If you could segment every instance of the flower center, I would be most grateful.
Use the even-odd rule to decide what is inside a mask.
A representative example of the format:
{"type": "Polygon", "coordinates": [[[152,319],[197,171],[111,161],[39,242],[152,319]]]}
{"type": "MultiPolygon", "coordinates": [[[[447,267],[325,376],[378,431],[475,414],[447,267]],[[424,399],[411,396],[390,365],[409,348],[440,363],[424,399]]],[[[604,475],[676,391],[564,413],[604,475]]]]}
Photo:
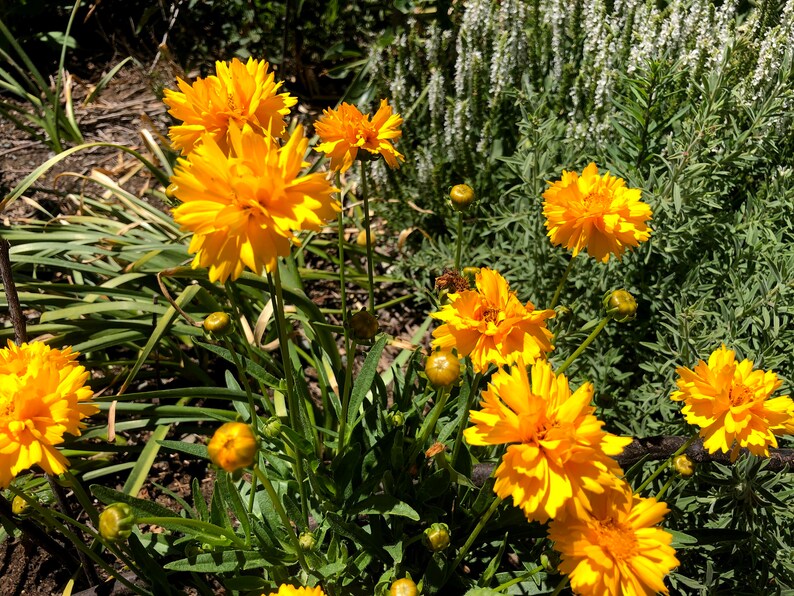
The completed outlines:
{"type": "Polygon", "coordinates": [[[0,398],[0,417],[5,417],[13,414],[15,410],[15,401],[13,396],[7,395],[2,395],[0,398]]]}
{"type": "Polygon", "coordinates": [[[495,323],[498,321],[499,309],[490,307],[483,310],[483,321],[495,323]]]}
{"type": "Polygon", "coordinates": [[[597,520],[595,528],[599,545],[611,555],[614,559],[623,561],[628,559],[637,554],[637,541],[635,533],[630,527],[611,518],[604,520],[597,520]]]}
{"type": "Polygon", "coordinates": [[[590,212],[595,212],[602,211],[611,205],[611,193],[606,190],[599,187],[600,186],[595,186],[583,197],[582,202],[585,209],[590,212]]]}
{"type": "Polygon", "coordinates": [[[754,399],[754,392],[746,386],[740,383],[733,384],[729,390],[728,398],[731,406],[740,406],[754,399]]]}

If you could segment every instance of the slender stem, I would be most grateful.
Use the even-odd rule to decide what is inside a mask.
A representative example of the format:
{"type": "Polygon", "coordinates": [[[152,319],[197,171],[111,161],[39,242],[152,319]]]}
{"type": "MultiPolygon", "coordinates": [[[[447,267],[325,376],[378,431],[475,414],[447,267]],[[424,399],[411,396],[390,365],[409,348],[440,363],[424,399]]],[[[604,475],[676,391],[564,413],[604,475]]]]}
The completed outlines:
{"type": "Polygon", "coordinates": [[[374,273],[373,252],[371,234],[370,214],[367,187],[366,166],[363,160],[360,165],[363,204],[364,210],[364,220],[366,240],[367,258],[367,264],[369,303],[369,312],[375,314],[374,283],[374,273]]]}
{"type": "Polygon", "coordinates": [[[518,576],[496,587],[493,591],[499,592],[505,590],[510,587],[531,578],[545,568],[541,565],[518,576]]]}
{"type": "Polygon", "coordinates": [[[7,300],[10,316],[14,331],[15,342],[18,346],[26,342],[26,328],[25,319],[23,315],[12,273],[12,269],[10,261],[10,246],[8,241],[4,238],[0,240],[0,279],[2,282],[7,300]]]}
{"type": "Polygon", "coordinates": [[[438,401],[430,414],[429,421],[424,425],[424,429],[412,448],[409,456],[408,461],[412,462],[418,453],[423,447],[426,440],[432,434],[438,420],[447,402],[450,392],[449,388],[444,387],[440,390],[438,401]]]}
{"type": "Polygon", "coordinates": [[[255,474],[251,478],[251,483],[249,497],[248,508],[248,512],[249,516],[253,514],[253,509],[255,498],[257,482],[257,478],[255,474]]]}
{"type": "Polygon", "coordinates": [[[574,353],[570,355],[566,361],[557,369],[556,374],[562,374],[573,362],[578,356],[582,354],[587,347],[591,344],[604,328],[611,319],[611,316],[605,316],[596,327],[577,349],[574,353]]]}
{"type": "Polygon", "coordinates": [[[665,492],[669,489],[673,482],[675,478],[675,474],[671,474],[665,483],[662,487],[658,492],[655,497],[657,501],[661,500],[665,492]]]}
{"type": "Polygon", "coordinates": [[[463,227],[463,214],[460,210],[457,213],[457,232],[456,245],[455,264],[454,266],[456,271],[460,272],[461,262],[462,243],[463,227]]]}
{"type": "Polygon", "coordinates": [[[563,288],[571,270],[575,260],[575,257],[571,257],[563,275],[559,282],[554,295],[550,304],[548,308],[553,310],[556,306],[560,297],[563,288]]]}
{"type": "Polygon", "coordinates": [[[489,508],[480,519],[472,532],[460,550],[452,565],[449,569],[448,573],[452,573],[460,564],[478,536],[490,518],[495,512],[502,501],[502,499],[495,495],[494,499],[489,508]]]}
{"type": "Polygon", "coordinates": [[[239,376],[244,387],[248,401],[250,416],[250,423],[256,432],[258,426],[256,409],[252,392],[245,370],[232,342],[226,338],[223,338],[223,342],[231,354],[239,376]]]}
{"type": "MultiPolygon", "coordinates": [[[[73,513],[69,505],[66,500],[64,492],[62,488],[51,474],[46,474],[52,493],[59,508],[64,515],[69,518],[73,518],[73,513]]],[[[82,550],[78,550],[77,554],[80,560],[83,571],[89,586],[94,586],[100,583],[99,577],[93,564],[82,550]]]]}
{"type": "Polygon", "coordinates": [[[356,353],[357,345],[347,336],[345,337],[346,359],[346,365],[344,383],[342,390],[342,410],[340,416],[340,420],[337,453],[341,455],[343,453],[346,441],[347,421],[349,402],[352,390],[352,369],[356,353]]]}
{"type": "Polygon", "coordinates": [[[300,545],[298,536],[294,529],[290,520],[272,484],[266,474],[261,471],[258,466],[254,466],[254,473],[266,490],[276,511],[289,535],[295,549],[300,564],[305,573],[309,573],[309,569],[304,556],[303,551],[300,545]]]}
{"type": "MultiPolygon", "coordinates": [[[[342,318],[346,329],[348,316],[347,309],[346,282],[345,255],[344,220],[344,195],[341,189],[341,179],[338,170],[336,173],[336,184],[340,189],[340,210],[338,214],[338,244],[340,288],[340,297],[342,313],[342,318]]],[[[347,331],[345,331],[345,337],[347,337],[347,331]]]]}
{"type": "MultiPolygon", "coordinates": [[[[271,289],[271,296],[275,296],[274,313],[276,318],[283,371],[285,377],[290,425],[293,430],[302,434],[302,427],[299,409],[299,402],[295,393],[292,365],[289,353],[289,346],[282,288],[278,265],[271,274],[267,273],[271,289]]],[[[308,525],[308,504],[304,486],[303,461],[299,452],[294,452],[294,470],[300,494],[301,508],[304,520],[308,525]]]]}
{"type": "Polygon", "coordinates": [[[653,482],[662,472],[662,471],[668,467],[675,457],[683,453],[697,440],[698,436],[699,435],[695,434],[667,459],[663,461],[651,475],[635,490],[635,494],[639,494],[653,482]]]}
{"type": "MultiPolygon", "coordinates": [[[[462,445],[463,433],[466,427],[467,414],[459,426],[453,449],[451,462],[454,468],[457,458],[462,445]]],[[[482,377],[482,373],[477,373],[473,378],[466,406],[466,413],[473,407],[474,400],[476,399],[478,386],[482,377]]]]}
{"type": "Polygon", "coordinates": [[[551,595],[552,596],[557,596],[565,587],[568,584],[569,578],[566,574],[558,584],[555,588],[551,595]]]}

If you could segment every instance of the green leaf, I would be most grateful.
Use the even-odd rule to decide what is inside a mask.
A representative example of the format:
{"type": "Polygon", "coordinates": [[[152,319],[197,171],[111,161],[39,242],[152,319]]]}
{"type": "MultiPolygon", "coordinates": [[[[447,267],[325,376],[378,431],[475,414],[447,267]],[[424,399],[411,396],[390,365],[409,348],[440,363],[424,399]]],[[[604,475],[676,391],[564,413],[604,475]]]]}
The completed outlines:
{"type": "Polygon", "coordinates": [[[404,517],[408,518],[414,521],[420,521],[420,514],[406,503],[390,495],[374,495],[356,504],[351,511],[351,513],[358,514],[369,514],[392,515],[404,517]]]}
{"type": "Polygon", "coordinates": [[[91,484],[90,489],[91,493],[100,501],[108,505],[117,502],[125,503],[131,507],[138,517],[180,517],[176,513],[158,504],[151,500],[140,499],[98,484],[91,484]]]}
{"type": "Polygon", "coordinates": [[[188,443],[183,441],[163,440],[158,441],[160,446],[170,450],[182,452],[203,459],[208,460],[209,458],[207,447],[206,445],[194,443],[188,443]]]}
{"type": "Polygon", "coordinates": [[[361,407],[367,394],[370,390],[377,371],[377,367],[382,353],[388,340],[388,336],[382,333],[367,355],[361,370],[353,385],[347,414],[347,419],[351,422],[348,426],[346,432],[345,443],[347,443],[353,429],[360,421],[358,414],[361,407]]]}
{"type": "Polygon", "coordinates": [[[185,571],[214,574],[263,568],[273,563],[256,551],[229,550],[218,553],[205,553],[164,564],[165,569],[176,571],[185,571]]]}

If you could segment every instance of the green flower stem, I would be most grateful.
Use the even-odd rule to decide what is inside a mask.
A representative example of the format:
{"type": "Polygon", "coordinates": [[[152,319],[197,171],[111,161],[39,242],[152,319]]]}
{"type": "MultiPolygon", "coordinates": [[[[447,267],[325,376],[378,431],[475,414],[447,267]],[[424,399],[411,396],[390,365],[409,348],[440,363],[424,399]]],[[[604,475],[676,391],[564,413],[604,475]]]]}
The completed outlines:
{"type": "Polygon", "coordinates": [[[554,309],[557,305],[563,288],[571,270],[575,260],[575,257],[571,257],[569,261],[565,271],[557,286],[556,290],[548,309],[554,309]]]}
{"type": "Polygon", "coordinates": [[[371,235],[370,213],[369,206],[367,187],[366,166],[363,160],[360,164],[361,180],[362,188],[361,190],[364,210],[364,220],[366,240],[369,301],[369,310],[371,314],[375,314],[374,283],[374,272],[373,251],[371,235]]]}
{"type": "Polygon", "coordinates": [[[439,393],[439,399],[435,406],[431,412],[429,421],[425,426],[420,436],[414,444],[409,455],[408,461],[412,462],[419,452],[423,447],[426,440],[432,434],[441,413],[446,405],[450,392],[449,388],[442,388],[439,393]]]}
{"type": "Polygon", "coordinates": [[[236,547],[242,549],[246,548],[246,543],[232,530],[228,528],[224,528],[198,519],[175,517],[148,516],[136,518],[135,523],[139,525],[144,524],[161,526],[166,528],[170,528],[182,526],[200,531],[204,531],[208,534],[219,534],[230,541],[236,547]]]}
{"type": "Polygon", "coordinates": [[[657,501],[661,500],[665,492],[669,489],[673,482],[675,478],[675,474],[670,474],[670,475],[665,483],[655,496],[657,501]]]}
{"type": "Polygon", "coordinates": [[[574,361],[578,356],[582,354],[587,347],[591,344],[604,328],[611,319],[611,316],[605,316],[598,324],[596,327],[577,349],[574,353],[570,355],[566,361],[557,369],[556,374],[562,374],[574,361]]]}
{"type": "MultiPolygon", "coordinates": [[[[340,210],[338,214],[338,240],[337,238],[338,247],[339,263],[340,293],[342,316],[344,327],[347,328],[348,316],[347,307],[346,284],[345,255],[344,220],[344,195],[341,189],[341,178],[338,170],[335,175],[336,184],[340,189],[340,210]]],[[[347,339],[347,331],[345,331],[345,336],[347,339]]]]}
{"type": "Polygon", "coordinates": [[[541,565],[518,576],[496,587],[494,591],[498,592],[503,591],[512,586],[520,583],[531,578],[545,568],[541,565]]]}
{"type": "Polygon", "coordinates": [[[233,361],[237,369],[238,374],[245,390],[248,401],[250,416],[250,424],[253,426],[255,433],[258,427],[257,416],[253,395],[245,370],[232,342],[226,338],[223,338],[223,343],[232,356],[233,361]]]}
{"type": "Polygon", "coordinates": [[[634,492],[634,493],[638,495],[654,481],[671,463],[677,456],[683,454],[697,439],[699,435],[695,434],[674,453],[666,460],[661,463],[657,468],[634,492]]]}
{"type": "MultiPolygon", "coordinates": [[[[275,296],[274,313],[277,323],[278,335],[283,371],[285,378],[287,392],[288,412],[291,428],[298,433],[302,431],[300,422],[299,409],[300,405],[295,392],[292,365],[289,353],[289,342],[287,332],[282,285],[278,265],[271,274],[267,274],[271,289],[271,296],[275,296]]],[[[302,458],[297,451],[294,455],[294,467],[295,477],[299,489],[302,513],[304,520],[308,525],[308,503],[305,491],[302,458]]]]}
{"type": "Polygon", "coordinates": [[[482,373],[477,373],[473,378],[466,408],[467,413],[459,426],[458,431],[453,448],[451,463],[454,466],[461,448],[462,447],[463,433],[466,427],[466,421],[468,418],[468,411],[472,409],[474,401],[477,396],[477,391],[479,383],[482,378],[482,373]]]}
{"type": "Polygon", "coordinates": [[[252,475],[251,479],[251,483],[248,504],[248,513],[250,517],[253,513],[253,508],[255,500],[256,488],[257,483],[257,479],[256,475],[252,475]]]}
{"type": "Polygon", "coordinates": [[[350,398],[352,390],[352,371],[355,354],[357,348],[356,343],[351,340],[346,333],[345,339],[346,359],[346,363],[344,383],[342,389],[342,402],[341,400],[342,410],[340,415],[339,434],[337,444],[338,445],[337,454],[341,455],[344,451],[346,436],[347,418],[350,398]]]}
{"type": "Polygon", "coordinates": [[[478,536],[498,507],[501,503],[502,499],[495,495],[494,499],[489,508],[480,519],[465,543],[458,553],[452,565],[448,570],[448,573],[453,573],[458,567],[478,536]]]}
{"type": "Polygon", "coordinates": [[[558,596],[563,589],[565,588],[569,581],[569,576],[565,575],[558,584],[555,588],[551,595],[552,596],[558,596]]]}
{"type": "Polygon", "coordinates": [[[85,512],[89,517],[93,525],[98,527],[98,522],[99,514],[91,499],[87,494],[79,480],[67,469],[61,476],[68,482],[78,501],[85,512]]]}
{"type": "Polygon", "coordinates": [[[461,263],[462,242],[463,228],[463,214],[460,210],[457,213],[457,235],[456,239],[455,270],[460,271],[461,263]]]}
{"type": "Polygon", "coordinates": [[[272,484],[266,474],[261,471],[258,466],[254,466],[254,473],[266,490],[277,513],[290,537],[296,552],[300,565],[304,572],[309,573],[309,569],[299,542],[299,538],[297,534],[294,530],[290,520],[272,484]]]}

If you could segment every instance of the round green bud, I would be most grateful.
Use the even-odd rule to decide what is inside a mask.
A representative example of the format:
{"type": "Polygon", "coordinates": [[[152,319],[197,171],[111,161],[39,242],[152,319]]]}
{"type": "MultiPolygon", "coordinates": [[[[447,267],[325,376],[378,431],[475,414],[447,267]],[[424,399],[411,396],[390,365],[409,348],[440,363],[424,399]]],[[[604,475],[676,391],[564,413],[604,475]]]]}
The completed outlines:
{"type": "Polygon", "coordinates": [[[19,495],[15,495],[11,503],[13,515],[21,516],[26,513],[30,506],[30,505],[26,499],[19,495]]]}
{"type": "Polygon", "coordinates": [[[603,303],[606,313],[619,323],[623,323],[631,320],[635,318],[637,309],[637,303],[634,297],[626,290],[622,289],[612,292],[604,297],[603,303]]]}
{"type": "Polygon", "coordinates": [[[305,531],[300,534],[298,539],[300,547],[304,551],[309,551],[313,550],[316,544],[316,539],[313,533],[305,531]]]}
{"type": "Polygon", "coordinates": [[[203,328],[208,332],[218,336],[227,335],[232,329],[231,319],[227,313],[223,312],[214,312],[206,317],[203,322],[203,328]]]}
{"type": "Polygon", "coordinates": [[[423,542],[427,548],[433,552],[441,552],[450,546],[450,535],[448,526],[444,523],[434,523],[423,532],[423,542]]]}
{"type": "Polygon", "coordinates": [[[450,200],[453,208],[457,211],[466,211],[476,198],[474,190],[468,184],[459,184],[452,187],[449,194],[450,200]]]}
{"type": "Polygon", "coordinates": [[[402,411],[393,411],[388,414],[388,419],[391,424],[394,428],[398,428],[403,426],[405,422],[405,417],[402,411]]]}
{"type": "Polygon", "coordinates": [[[674,458],[673,463],[675,471],[683,477],[691,477],[694,473],[694,461],[685,454],[681,454],[674,458]]]}
{"type": "Polygon", "coordinates": [[[449,388],[458,381],[460,374],[460,361],[451,351],[445,350],[440,350],[432,353],[427,359],[425,367],[425,374],[432,385],[437,388],[449,388]]]}
{"type": "Polygon", "coordinates": [[[272,416],[266,420],[263,427],[263,433],[267,438],[272,439],[277,438],[280,434],[282,425],[280,419],[276,416],[272,416]]]}
{"type": "Polygon", "coordinates": [[[377,334],[379,330],[379,324],[377,318],[370,313],[366,309],[362,309],[350,318],[350,329],[355,339],[368,341],[373,339],[377,334]]]}
{"type": "Polygon", "coordinates": [[[418,592],[416,583],[410,578],[402,578],[393,582],[390,587],[389,596],[417,596],[418,592]]]}
{"type": "Polygon", "coordinates": [[[130,506],[125,503],[113,503],[104,509],[99,517],[99,533],[105,539],[111,542],[115,542],[125,540],[129,537],[135,524],[135,517],[130,506]]]}

